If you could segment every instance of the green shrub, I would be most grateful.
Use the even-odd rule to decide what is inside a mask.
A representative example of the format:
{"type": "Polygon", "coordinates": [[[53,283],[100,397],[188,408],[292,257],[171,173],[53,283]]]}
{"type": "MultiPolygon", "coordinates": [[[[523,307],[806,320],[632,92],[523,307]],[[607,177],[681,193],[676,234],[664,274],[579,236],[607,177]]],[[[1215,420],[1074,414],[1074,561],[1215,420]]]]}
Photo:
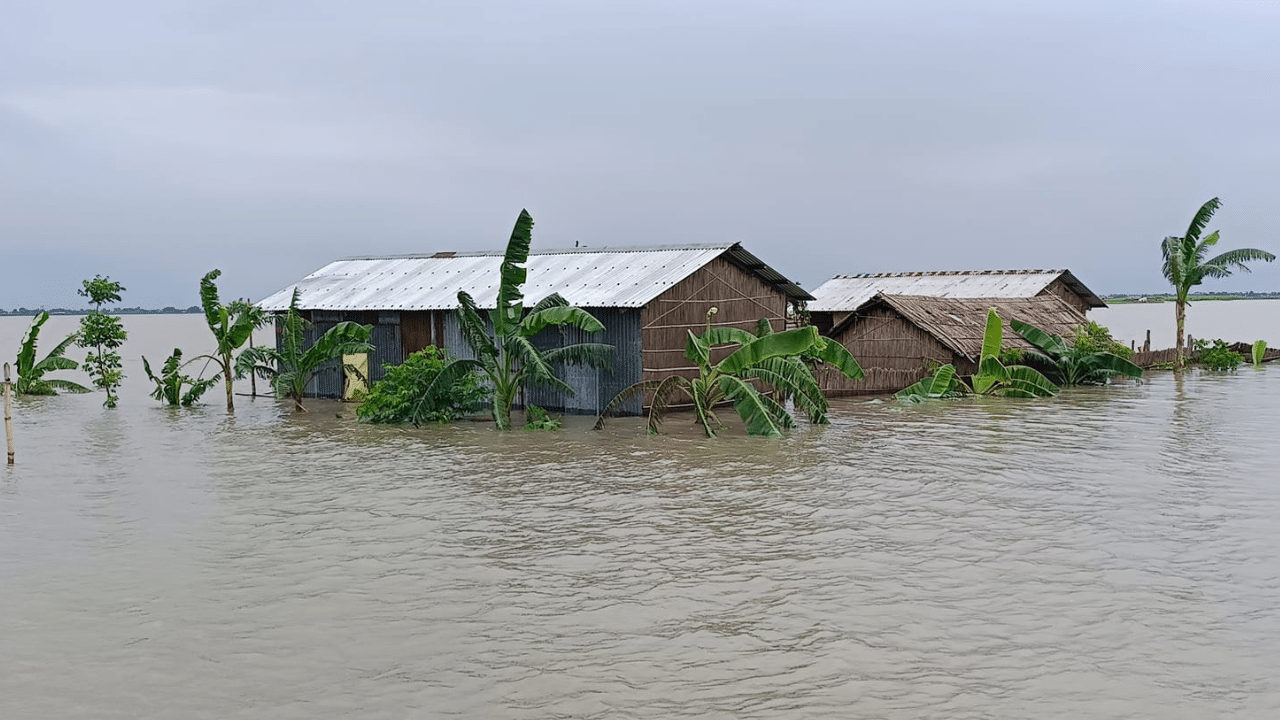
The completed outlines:
{"type": "Polygon", "coordinates": [[[1020,348],[1009,347],[1003,349],[999,356],[1000,362],[1005,365],[1013,365],[1022,364],[1027,361],[1027,354],[1020,348]]]}
{"type": "Polygon", "coordinates": [[[1216,339],[1210,343],[1204,340],[1195,340],[1194,347],[1196,354],[1196,361],[1212,370],[1231,370],[1236,368],[1244,359],[1241,354],[1230,349],[1226,342],[1220,339],[1216,339]]]}
{"type": "Polygon", "coordinates": [[[557,417],[552,417],[543,408],[529,403],[526,408],[527,421],[524,430],[558,430],[562,424],[562,419],[557,417]]]}
{"type": "Polygon", "coordinates": [[[447,354],[431,345],[422,350],[411,354],[403,364],[386,367],[384,377],[373,385],[364,401],[357,409],[357,418],[373,423],[446,423],[483,408],[489,397],[489,390],[480,384],[475,374],[467,372],[450,383],[436,383],[437,378],[450,359],[447,354]]]}
{"type": "Polygon", "coordinates": [[[1104,327],[1093,321],[1089,321],[1086,325],[1079,327],[1071,342],[1072,347],[1084,354],[1099,352],[1107,352],[1128,360],[1132,358],[1134,351],[1129,347],[1114,340],[1108,328],[1104,327]]]}

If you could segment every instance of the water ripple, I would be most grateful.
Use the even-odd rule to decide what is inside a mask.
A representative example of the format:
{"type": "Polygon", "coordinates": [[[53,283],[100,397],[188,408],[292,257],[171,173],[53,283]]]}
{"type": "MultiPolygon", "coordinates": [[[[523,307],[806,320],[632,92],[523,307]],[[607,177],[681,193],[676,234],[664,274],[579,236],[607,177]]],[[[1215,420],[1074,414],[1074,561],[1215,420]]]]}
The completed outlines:
{"type": "Polygon", "coordinates": [[[860,400],[837,401],[831,426],[801,429],[779,442],[734,433],[710,442],[676,417],[662,438],[647,437],[638,421],[621,420],[599,434],[574,417],[561,432],[495,434],[482,423],[414,429],[358,426],[345,406],[320,401],[303,417],[270,400],[244,401],[233,419],[212,407],[176,412],[151,406],[102,411],[93,397],[54,397],[20,407],[21,463],[0,482],[0,715],[6,718],[659,717],[789,718],[1270,717],[1280,708],[1280,609],[1279,493],[1271,437],[1280,418],[1280,373],[1246,368],[1230,375],[1155,375],[1145,384],[1073,391],[1044,402],[975,400],[907,406],[860,400]]]}

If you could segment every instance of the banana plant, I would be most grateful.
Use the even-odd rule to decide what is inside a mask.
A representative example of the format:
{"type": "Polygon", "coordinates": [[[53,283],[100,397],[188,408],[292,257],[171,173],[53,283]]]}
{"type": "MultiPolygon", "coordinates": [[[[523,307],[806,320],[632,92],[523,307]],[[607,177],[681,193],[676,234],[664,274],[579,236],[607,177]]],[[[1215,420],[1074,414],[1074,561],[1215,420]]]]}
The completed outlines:
{"type": "Polygon", "coordinates": [[[1264,358],[1267,347],[1267,344],[1265,340],[1259,340],[1252,344],[1251,350],[1252,362],[1255,366],[1260,365],[1264,358]]]}
{"type": "Polygon", "coordinates": [[[1114,374],[1137,378],[1142,376],[1143,369],[1128,360],[1112,353],[1103,351],[1088,352],[1072,345],[1059,335],[1050,333],[1022,321],[1012,320],[1009,325],[1040,352],[1031,354],[1033,361],[1045,367],[1048,375],[1057,385],[1104,385],[1114,374]]]}
{"type": "Polygon", "coordinates": [[[237,374],[252,373],[270,381],[277,397],[287,397],[293,399],[295,412],[306,412],[303,401],[307,386],[326,364],[345,355],[372,352],[374,348],[369,341],[373,326],[347,321],[339,323],[320,336],[312,346],[304,347],[305,331],[309,324],[297,310],[298,292],[295,288],[282,324],[281,349],[261,346],[247,348],[237,357],[235,370],[237,374]]]}
{"type": "MultiPolygon", "coordinates": [[[[684,355],[700,369],[697,377],[689,378],[678,375],[636,383],[620,392],[605,408],[597,420],[596,429],[601,429],[614,410],[636,396],[650,391],[654,394],[647,414],[648,433],[657,434],[672,398],[683,394],[692,404],[696,419],[708,437],[714,437],[723,426],[715,412],[716,405],[729,402],[745,423],[749,434],[776,437],[795,426],[795,421],[779,398],[791,398],[797,410],[803,412],[816,424],[826,423],[827,404],[811,368],[802,358],[826,362],[851,379],[863,378],[863,372],[855,359],[838,342],[821,337],[812,325],[783,332],[754,335],[744,330],[729,327],[709,328],[700,336],[689,331],[684,355]],[[737,349],[717,363],[711,363],[711,349],[725,345],[738,345],[737,349]],[[759,381],[775,389],[778,398],[757,389],[753,381],[759,381]]],[[[707,318],[717,310],[711,307],[707,318]]]]}
{"type": "Polygon", "coordinates": [[[969,394],[971,390],[956,374],[956,368],[951,364],[945,364],[935,369],[934,373],[901,390],[895,394],[895,398],[903,402],[914,403],[920,403],[930,399],[943,399],[959,397],[969,394]]]}
{"type": "Polygon", "coordinates": [[[1008,397],[1048,397],[1057,393],[1058,388],[1036,369],[1021,365],[1005,365],[999,358],[1003,345],[1002,320],[994,309],[990,309],[984,331],[984,339],[976,374],[971,377],[969,385],[957,375],[955,366],[948,364],[937,368],[933,374],[896,393],[895,398],[903,402],[918,403],[926,400],[958,397],[970,394],[997,395],[1008,397]]]}
{"type": "Polygon", "coordinates": [[[189,406],[195,403],[203,393],[217,383],[218,377],[194,379],[181,371],[185,366],[201,358],[197,357],[186,363],[182,363],[182,350],[175,348],[162,367],[159,378],[154,374],[147,358],[142,357],[144,370],[148,378],[154,382],[156,386],[150,396],[171,406],[189,406]]]}
{"type": "Polygon", "coordinates": [[[475,355],[475,359],[455,359],[441,371],[427,391],[428,396],[451,385],[468,372],[477,371],[487,377],[493,388],[492,413],[498,430],[511,430],[511,410],[519,390],[526,386],[550,387],[572,394],[572,387],[555,376],[554,365],[575,364],[607,368],[613,346],[599,343],[578,343],[543,351],[533,345],[532,338],[546,328],[570,326],[589,334],[601,332],[605,326],[585,310],[571,306],[560,294],[553,293],[526,311],[523,301],[522,287],[528,276],[523,266],[529,255],[533,221],[527,210],[522,210],[513,229],[501,266],[496,308],[488,312],[487,325],[473,299],[465,290],[458,293],[459,306],[458,315],[463,337],[475,355]]]}
{"type": "Polygon", "coordinates": [[[15,365],[17,376],[14,386],[15,393],[19,395],[55,395],[57,390],[79,393],[90,392],[90,388],[68,380],[43,377],[48,373],[58,370],[73,370],[79,367],[79,363],[64,356],[68,348],[79,338],[77,333],[70,334],[41,360],[36,361],[37,345],[40,329],[49,318],[49,313],[43,311],[34,317],[31,326],[22,341],[15,365]]]}
{"type": "Polygon", "coordinates": [[[999,358],[1003,345],[1003,323],[995,308],[990,308],[988,314],[978,372],[972,377],[972,389],[977,394],[1027,398],[1053,396],[1059,389],[1041,373],[1033,368],[1023,365],[1005,365],[999,358]]]}
{"type": "Polygon", "coordinates": [[[200,297],[206,322],[216,341],[215,352],[192,359],[207,359],[217,364],[221,371],[216,375],[224,380],[226,405],[228,412],[234,412],[233,385],[235,376],[233,354],[249,340],[255,330],[266,322],[266,313],[252,304],[237,301],[224,305],[220,301],[218,289],[214,281],[222,274],[218,268],[204,274],[200,282],[200,297]]]}

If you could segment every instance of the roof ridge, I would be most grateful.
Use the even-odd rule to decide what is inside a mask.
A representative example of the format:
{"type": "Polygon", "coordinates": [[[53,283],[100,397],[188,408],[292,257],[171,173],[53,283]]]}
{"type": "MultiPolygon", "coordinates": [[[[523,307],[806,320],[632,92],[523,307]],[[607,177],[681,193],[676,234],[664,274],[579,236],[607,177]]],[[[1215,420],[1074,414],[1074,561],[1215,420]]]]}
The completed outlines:
{"type": "MultiPolygon", "coordinates": [[[[693,243],[666,245],[632,246],[583,246],[568,248],[531,249],[528,255],[584,254],[593,253],[630,253],[693,250],[711,250],[718,249],[727,250],[740,243],[734,242],[722,242],[720,243],[693,243]]],[[[376,255],[360,255],[336,258],[338,261],[413,259],[443,259],[473,257],[501,257],[505,255],[505,250],[480,250],[476,251],[439,251],[428,253],[415,253],[376,255]]]]}
{"type": "Polygon", "coordinates": [[[1061,273],[1066,272],[1066,269],[1047,268],[1049,269],[1014,269],[960,270],[908,271],[844,274],[837,274],[831,279],[857,279],[903,277],[965,276],[998,275],[1019,275],[1061,273]]]}

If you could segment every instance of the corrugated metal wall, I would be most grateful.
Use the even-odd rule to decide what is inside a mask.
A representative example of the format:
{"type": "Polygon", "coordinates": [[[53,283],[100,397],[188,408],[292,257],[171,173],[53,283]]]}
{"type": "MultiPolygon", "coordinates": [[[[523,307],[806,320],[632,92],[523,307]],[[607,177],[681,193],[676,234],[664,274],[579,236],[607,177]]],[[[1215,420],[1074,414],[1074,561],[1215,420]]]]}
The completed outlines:
{"type": "MultiPolygon", "coordinates": [[[[398,311],[382,311],[377,314],[370,341],[376,349],[370,354],[369,377],[370,384],[383,378],[385,364],[398,364],[402,362],[401,332],[398,311]]],[[[308,385],[306,395],[310,397],[341,398],[344,384],[344,373],[339,358],[325,364],[308,385]]],[[[366,324],[373,320],[372,313],[362,312],[348,313],[315,311],[311,313],[312,325],[304,331],[304,342],[306,347],[312,346],[322,335],[342,321],[350,321],[366,324]]],[[[277,335],[277,349],[281,349],[281,339],[277,335]]]]}
{"type": "MultiPolygon", "coordinates": [[[[534,338],[535,346],[545,350],[581,342],[596,342],[614,346],[611,368],[599,369],[581,366],[559,367],[558,376],[574,389],[572,396],[556,389],[529,388],[517,401],[517,407],[527,401],[553,411],[580,414],[598,414],[619,392],[642,379],[641,311],[636,308],[591,309],[592,314],[605,325],[605,331],[591,336],[572,328],[549,328],[534,338]]],[[[399,312],[383,311],[378,313],[371,340],[376,349],[370,356],[370,383],[383,378],[385,366],[402,362],[404,352],[399,312]]],[[[341,363],[336,360],[326,364],[309,385],[307,395],[311,397],[340,398],[344,381],[341,363]]],[[[367,313],[318,312],[312,312],[313,324],[305,333],[305,342],[309,346],[340,321],[367,322],[372,319],[367,313]]],[[[442,311],[443,347],[455,358],[473,358],[474,354],[464,341],[455,311],[442,311]]],[[[638,396],[617,410],[617,415],[639,415],[642,411],[642,401],[638,396]]]]}
{"type": "MultiPolygon", "coordinates": [[[[588,335],[572,328],[549,328],[534,338],[535,347],[545,350],[581,342],[593,342],[614,345],[612,369],[599,369],[577,366],[562,367],[557,375],[575,390],[571,396],[554,389],[529,388],[517,401],[517,407],[529,402],[552,411],[582,414],[596,414],[623,389],[641,379],[641,338],[639,310],[618,308],[608,309],[593,308],[589,311],[605,326],[605,330],[595,335],[588,335]]],[[[456,312],[443,312],[444,345],[454,357],[473,358],[474,354],[463,339],[456,312]]],[[[641,404],[638,398],[622,408],[618,415],[641,414],[641,404]]]]}

